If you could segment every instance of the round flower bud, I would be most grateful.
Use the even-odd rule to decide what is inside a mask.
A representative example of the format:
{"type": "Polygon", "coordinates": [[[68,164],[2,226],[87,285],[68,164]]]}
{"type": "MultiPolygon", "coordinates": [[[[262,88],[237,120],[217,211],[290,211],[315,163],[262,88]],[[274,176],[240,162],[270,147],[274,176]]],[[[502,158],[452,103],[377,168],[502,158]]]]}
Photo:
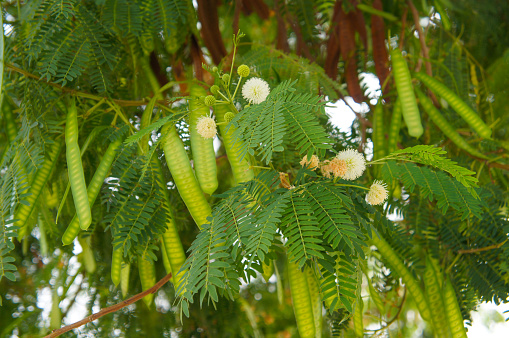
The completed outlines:
{"type": "Polygon", "coordinates": [[[197,122],[196,129],[197,127],[197,131],[203,138],[208,139],[214,138],[216,136],[217,130],[216,125],[214,119],[210,117],[202,116],[197,122]]]}
{"type": "Polygon", "coordinates": [[[214,96],[210,95],[209,95],[205,97],[204,101],[205,105],[209,106],[213,106],[216,102],[216,100],[214,96]]]}
{"type": "Polygon", "coordinates": [[[224,120],[229,123],[230,122],[232,121],[235,116],[236,115],[231,112],[227,112],[224,116],[224,120]]]}
{"type": "Polygon", "coordinates": [[[230,78],[229,74],[223,74],[222,78],[223,82],[227,84],[229,82],[230,78]]]}
{"type": "Polygon", "coordinates": [[[210,87],[210,92],[215,95],[217,95],[219,91],[220,88],[218,87],[220,86],[214,85],[210,87]]]}
{"type": "Polygon", "coordinates": [[[212,73],[217,73],[218,69],[218,68],[214,66],[212,69],[212,73]]]}
{"type": "Polygon", "coordinates": [[[240,66],[239,66],[237,70],[239,76],[244,77],[245,77],[249,76],[250,72],[250,70],[248,66],[244,64],[240,66]]]}

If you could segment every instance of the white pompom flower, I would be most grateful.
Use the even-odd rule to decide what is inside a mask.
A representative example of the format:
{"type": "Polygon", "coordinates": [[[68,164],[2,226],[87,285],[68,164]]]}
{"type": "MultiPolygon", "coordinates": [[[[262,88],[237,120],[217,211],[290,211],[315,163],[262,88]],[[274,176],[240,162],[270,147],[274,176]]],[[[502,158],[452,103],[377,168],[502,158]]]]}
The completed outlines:
{"type": "Polygon", "coordinates": [[[262,103],[266,99],[270,92],[270,89],[268,83],[262,79],[258,78],[252,78],[247,80],[242,89],[242,94],[245,99],[251,104],[257,104],[262,103]]]}
{"type": "Polygon", "coordinates": [[[217,132],[216,124],[213,118],[204,116],[200,118],[199,118],[197,122],[197,131],[202,137],[206,139],[210,139],[215,137],[217,132]]]}
{"type": "Polygon", "coordinates": [[[340,160],[344,161],[346,164],[346,170],[345,174],[340,177],[346,180],[354,180],[361,176],[364,172],[366,168],[366,161],[363,154],[359,153],[357,150],[351,149],[347,149],[338,153],[336,157],[340,160]]]}
{"type": "Polygon", "coordinates": [[[374,205],[379,205],[383,203],[387,198],[388,196],[388,192],[386,188],[386,184],[385,183],[381,181],[375,180],[371,186],[369,191],[366,197],[366,200],[369,204],[374,205]]]}

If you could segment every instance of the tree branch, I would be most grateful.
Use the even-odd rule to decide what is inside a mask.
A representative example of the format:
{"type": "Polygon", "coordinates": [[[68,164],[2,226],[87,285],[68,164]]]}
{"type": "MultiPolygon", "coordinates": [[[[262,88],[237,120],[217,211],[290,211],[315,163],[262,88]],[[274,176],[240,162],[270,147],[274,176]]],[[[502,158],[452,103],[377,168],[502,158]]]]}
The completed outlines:
{"type": "Polygon", "coordinates": [[[74,323],[55,330],[50,334],[43,338],[50,338],[57,337],[64,333],[72,330],[86,324],[91,322],[105,315],[110,313],[115,312],[131,304],[136,302],[144,297],[149,294],[154,294],[158,290],[172,277],[172,273],[168,273],[165,277],[158,281],[155,285],[148,289],[130,298],[112,306],[106,308],[79,321],[74,323]]]}
{"type": "MultiPolygon", "coordinates": [[[[139,106],[146,105],[149,101],[145,99],[141,100],[131,100],[111,99],[88,93],[64,87],[58,84],[42,80],[40,77],[8,63],[5,63],[5,67],[20,74],[26,77],[31,78],[43,82],[43,83],[60,90],[63,92],[82,97],[98,101],[105,99],[110,100],[114,102],[120,106],[139,106]]],[[[165,100],[161,100],[161,102],[165,103],[165,100]]]]}
{"type": "Polygon", "coordinates": [[[412,1],[409,0],[408,3],[410,9],[412,13],[413,18],[416,29],[418,31],[419,39],[421,47],[421,51],[425,60],[425,66],[427,75],[431,77],[432,73],[431,63],[429,61],[429,49],[425,42],[425,37],[424,32],[420,23],[420,17],[418,11],[414,5],[412,1]]]}
{"type": "Polygon", "coordinates": [[[480,252],[487,251],[500,248],[501,246],[505,244],[508,240],[503,241],[503,242],[485,247],[481,248],[468,249],[458,250],[458,254],[463,254],[476,253],[480,252]]]}
{"type": "MultiPolygon", "coordinates": [[[[412,13],[416,30],[418,31],[419,39],[421,47],[422,56],[424,59],[425,66],[427,75],[432,77],[432,69],[429,54],[429,49],[426,44],[424,32],[420,23],[420,17],[418,11],[411,0],[409,0],[408,5],[412,13]]],[[[429,95],[433,102],[435,106],[439,106],[438,101],[435,95],[429,90],[429,95]]],[[[418,62],[417,66],[415,70],[417,72],[419,71],[422,64],[422,59],[420,58],[418,62]]]]}

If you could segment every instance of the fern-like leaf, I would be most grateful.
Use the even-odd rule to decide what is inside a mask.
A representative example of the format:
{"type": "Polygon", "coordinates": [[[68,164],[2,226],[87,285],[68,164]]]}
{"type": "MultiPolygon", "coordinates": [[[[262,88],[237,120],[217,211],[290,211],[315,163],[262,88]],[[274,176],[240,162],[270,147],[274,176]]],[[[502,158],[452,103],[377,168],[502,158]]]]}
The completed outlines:
{"type": "Polygon", "coordinates": [[[344,307],[347,311],[352,312],[353,308],[352,306],[360,291],[358,288],[359,282],[359,275],[356,270],[358,269],[354,260],[348,256],[341,253],[334,253],[331,258],[333,258],[333,264],[322,260],[321,263],[320,273],[322,277],[321,279],[320,288],[322,297],[331,313],[344,307]]]}
{"type": "Polygon", "coordinates": [[[289,198],[289,203],[284,216],[281,222],[283,234],[287,239],[285,244],[288,248],[287,253],[291,262],[296,262],[300,270],[306,262],[314,258],[318,259],[324,257],[322,253],[325,249],[322,245],[322,233],[317,225],[317,221],[306,199],[301,195],[302,191],[298,188],[291,191],[289,198]]]}
{"type": "Polygon", "coordinates": [[[362,248],[365,244],[361,239],[363,236],[359,228],[356,227],[345,210],[353,207],[352,202],[340,187],[335,186],[329,182],[320,182],[308,185],[303,193],[311,207],[321,229],[324,239],[336,250],[350,250],[362,252],[362,248]]]}
{"type": "Polygon", "coordinates": [[[287,192],[281,195],[272,196],[267,202],[268,206],[261,211],[255,222],[256,226],[253,230],[253,234],[249,238],[246,247],[246,252],[245,256],[249,258],[251,264],[257,258],[261,262],[265,261],[265,256],[269,251],[269,249],[272,245],[278,228],[277,224],[281,221],[285,210],[289,203],[291,192],[287,192]]]}
{"type": "Polygon", "coordinates": [[[447,172],[466,187],[474,197],[479,198],[474,188],[477,187],[478,180],[473,176],[474,172],[458,165],[457,163],[443,156],[447,152],[439,148],[428,145],[418,145],[416,146],[398,150],[385,157],[380,161],[393,160],[404,160],[422,164],[428,165],[447,172]]]}
{"type": "Polygon", "coordinates": [[[288,135],[297,135],[297,139],[289,138],[290,142],[296,146],[300,153],[319,153],[331,147],[328,143],[327,135],[316,119],[316,112],[324,108],[318,97],[307,94],[295,94],[294,86],[296,82],[288,80],[283,82],[271,92],[265,101],[259,104],[248,107],[235,116],[231,123],[237,128],[233,135],[234,139],[243,139],[243,145],[241,149],[241,157],[245,156],[248,151],[252,156],[257,149],[262,156],[262,161],[269,162],[275,153],[284,151],[286,146],[283,142],[288,135]]]}
{"type": "Polygon", "coordinates": [[[393,179],[401,179],[406,188],[413,193],[415,186],[420,186],[421,195],[431,201],[433,198],[437,199],[437,205],[444,214],[450,206],[460,213],[463,219],[467,218],[471,214],[480,217],[481,211],[480,201],[472,196],[466,188],[456,180],[454,180],[442,172],[436,172],[426,167],[419,167],[412,163],[397,164],[389,160],[382,168],[382,175],[387,182],[392,183],[393,179]]]}

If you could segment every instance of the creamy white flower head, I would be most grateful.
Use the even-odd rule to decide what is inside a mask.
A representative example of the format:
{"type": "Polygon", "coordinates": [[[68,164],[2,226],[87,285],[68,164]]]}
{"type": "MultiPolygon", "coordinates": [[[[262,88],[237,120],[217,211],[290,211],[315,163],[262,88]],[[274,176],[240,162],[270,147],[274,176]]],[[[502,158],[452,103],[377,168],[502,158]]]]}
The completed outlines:
{"type": "Polygon", "coordinates": [[[213,118],[204,116],[200,118],[199,118],[197,122],[197,131],[202,137],[206,139],[210,139],[215,137],[217,132],[216,124],[213,118]]]}
{"type": "Polygon", "coordinates": [[[243,85],[242,92],[243,97],[251,104],[258,104],[264,101],[270,93],[270,89],[268,83],[262,79],[258,78],[251,78],[243,85]]]}
{"type": "Polygon", "coordinates": [[[345,174],[340,177],[346,180],[352,180],[356,179],[361,176],[364,172],[366,168],[366,162],[364,156],[356,150],[352,149],[347,149],[342,151],[337,154],[337,159],[345,161],[347,170],[345,174]]]}
{"type": "Polygon", "coordinates": [[[375,180],[371,186],[369,191],[366,197],[367,202],[372,205],[377,205],[381,204],[386,200],[388,196],[388,192],[386,188],[386,184],[385,183],[381,181],[375,180]]]}

